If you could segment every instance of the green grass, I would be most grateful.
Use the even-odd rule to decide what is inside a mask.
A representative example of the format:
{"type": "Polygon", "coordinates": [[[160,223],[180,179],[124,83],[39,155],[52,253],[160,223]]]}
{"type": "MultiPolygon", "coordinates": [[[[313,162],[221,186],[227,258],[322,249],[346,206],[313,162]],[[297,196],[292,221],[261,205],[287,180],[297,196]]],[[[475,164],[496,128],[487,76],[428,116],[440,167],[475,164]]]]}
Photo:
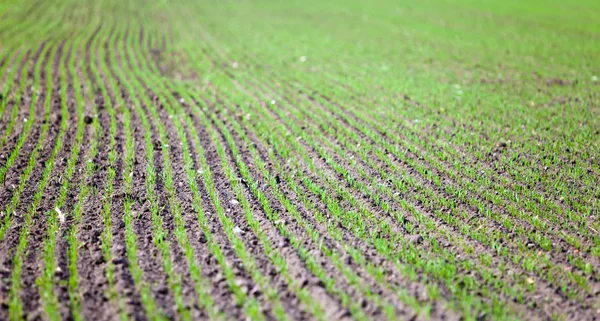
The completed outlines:
{"type": "MultiPolygon", "coordinates": [[[[60,124],[60,129],[55,141],[49,158],[45,163],[38,189],[34,195],[32,203],[28,205],[27,211],[24,215],[24,222],[19,234],[19,241],[15,253],[15,261],[12,271],[11,280],[9,311],[11,319],[21,318],[23,311],[22,303],[19,299],[19,293],[21,286],[21,278],[23,262],[28,249],[28,237],[35,218],[37,213],[37,208],[41,201],[53,170],[56,156],[61,149],[67,125],[68,113],[66,104],[61,104],[61,108],[62,120],[60,124]]],[[[52,52],[50,56],[49,63],[54,61],[57,51],[52,52]]],[[[46,99],[46,115],[48,115],[50,99],[46,99]]],[[[65,82],[61,82],[60,87],[65,93],[65,82]]],[[[50,88],[52,83],[48,80],[48,88],[50,88]]],[[[61,60],[59,58],[59,65],[61,60]]]]}
{"type": "Polygon", "coordinates": [[[600,115],[599,4],[595,1],[528,1],[430,0],[416,2],[372,1],[160,1],[149,3],[132,0],[41,2],[9,0],[0,5],[0,264],[8,273],[0,319],[22,320],[39,310],[45,319],[229,319],[276,320],[309,319],[466,319],[590,319],[597,316],[600,269],[600,115]],[[101,253],[92,266],[84,266],[94,251],[101,253]]]}

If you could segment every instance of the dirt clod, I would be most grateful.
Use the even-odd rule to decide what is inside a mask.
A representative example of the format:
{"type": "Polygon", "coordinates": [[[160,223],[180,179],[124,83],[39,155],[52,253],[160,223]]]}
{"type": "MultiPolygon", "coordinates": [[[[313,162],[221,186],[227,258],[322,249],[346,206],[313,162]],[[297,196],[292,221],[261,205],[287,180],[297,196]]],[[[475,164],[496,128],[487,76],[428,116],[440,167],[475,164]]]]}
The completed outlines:
{"type": "Polygon", "coordinates": [[[572,83],[571,81],[559,78],[551,78],[546,81],[546,85],[551,86],[560,86],[562,87],[571,85],[572,83]]]}
{"type": "Polygon", "coordinates": [[[423,239],[423,237],[421,235],[417,234],[416,235],[412,235],[408,237],[409,242],[416,245],[422,243],[423,239]]]}
{"type": "Polygon", "coordinates": [[[154,140],[153,141],[153,146],[155,151],[159,151],[163,149],[163,145],[161,141],[157,139],[156,139],[154,140]]]}

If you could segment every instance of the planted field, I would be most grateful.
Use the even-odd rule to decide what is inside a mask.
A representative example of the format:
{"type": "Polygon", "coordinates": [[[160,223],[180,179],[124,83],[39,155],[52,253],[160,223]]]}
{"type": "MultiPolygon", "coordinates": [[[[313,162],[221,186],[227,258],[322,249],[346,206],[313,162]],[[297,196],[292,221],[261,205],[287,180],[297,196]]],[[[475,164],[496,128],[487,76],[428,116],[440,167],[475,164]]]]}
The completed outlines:
{"type": "Polygon", "coordinates": [[[28,1],[4,0],[0,6],[0,320],[222,320],[597,320],[600,314],[600,1],[569,1],[392,1],[144,1],[101,0],[28,1]]]}

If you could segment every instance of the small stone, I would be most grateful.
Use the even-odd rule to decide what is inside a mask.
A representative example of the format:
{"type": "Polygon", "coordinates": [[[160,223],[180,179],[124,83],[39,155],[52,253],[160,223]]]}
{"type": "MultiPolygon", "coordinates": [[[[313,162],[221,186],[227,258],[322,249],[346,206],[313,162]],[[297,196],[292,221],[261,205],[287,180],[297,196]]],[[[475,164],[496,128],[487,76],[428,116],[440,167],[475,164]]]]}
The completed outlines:
{"type": "Polygon", "coordinates": [[[242,233],[242,229],[236,226],[233,230],[233,233],[238,234],[242,233]]]}
{"type": "Polygon", "coordinates": [[[250,291],[249,293],[255,297],[258,297],[262,295],[262,291],[260,289],[256,284],[250,291]]]}
{"type": "Polygon", "coordinates": [[[240,203],[237,201],[238,200],[233,199],[228,202],[233,205],[236,205],[240,203]]]}
{"type": "Polygon", "coordinates": [[[408,240],[413,244],[418,244],[422,243],[423,239],[424,238],[420,235],[419,234],[415,235],[412,235],[408,237],[408,240]]]}

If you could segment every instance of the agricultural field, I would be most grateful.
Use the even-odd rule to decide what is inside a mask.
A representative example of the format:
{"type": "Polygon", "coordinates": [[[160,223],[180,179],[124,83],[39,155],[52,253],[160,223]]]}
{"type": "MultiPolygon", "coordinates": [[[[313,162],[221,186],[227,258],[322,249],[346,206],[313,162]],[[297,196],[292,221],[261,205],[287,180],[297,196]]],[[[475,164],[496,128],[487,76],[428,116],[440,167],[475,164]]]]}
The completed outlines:
{"type": "Polygon", "coordinates": [[[0,320],[600,320],[600,1],[516,0],[327,1],[221,0],[96,0],[0,1],[0,320]]]}

